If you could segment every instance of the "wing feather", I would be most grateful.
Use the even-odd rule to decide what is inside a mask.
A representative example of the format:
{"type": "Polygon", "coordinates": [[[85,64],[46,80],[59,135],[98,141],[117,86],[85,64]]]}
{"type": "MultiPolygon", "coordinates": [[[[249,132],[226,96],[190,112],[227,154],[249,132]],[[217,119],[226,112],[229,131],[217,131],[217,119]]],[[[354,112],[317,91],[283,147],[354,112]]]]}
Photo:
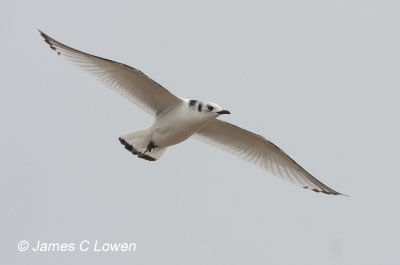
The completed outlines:
{"type": "Polygon", "coordinates": [[[157,115],[177,104],[183,101],[174,95],[166,89],[140,71],[127,65],[107,59],[96,56],[74,49],[55,40],[39,30],[46,43],[55,51],[83,69],[93,74],[116,91],[127,98],[132,102],[141,107],[150,114],[157,115]]]}
{"type": "Polygon", "coordinates": [[[313,189],[313,191],[336,195],[342,195],[342,194],[330,188],[314,177],[291,158],[278,147],[261,136],[224,121],[216,119],[212,121],[205,127],[196,133],[203,140],[224,150],[232,153],[247,161],[255,164],[272,173],[281,177],[286,180],[305,188],[313,189]]]}

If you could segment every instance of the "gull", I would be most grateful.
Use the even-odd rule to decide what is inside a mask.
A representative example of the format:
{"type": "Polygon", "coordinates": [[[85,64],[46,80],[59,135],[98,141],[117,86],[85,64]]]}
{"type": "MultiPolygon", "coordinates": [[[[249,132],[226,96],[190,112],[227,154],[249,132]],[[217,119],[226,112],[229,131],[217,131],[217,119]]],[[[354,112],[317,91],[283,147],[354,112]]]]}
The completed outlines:
{"type": "Polygon", "coordinates": [[[169,146],[173,146],[193,136],[197,136],[206,142],[220,148],[262,168],[269,172],[306,189],[327,194],[342,195],[315,178],[277,146],[263,137],[232,124],[218,119],[219,115],[230,114],[228,110],[224,109],[217,104],[198,100],[181,98],[176,96],[139,70],[124,64],[80,51],[70,47],[50,37],[39,30],[39,32],[46,42],[55,52],[96,76],[107,85],[155,117],[153,125],[149,128],[119,137],[119,141],[130,152],[140,158],[150,161],[158,160],[169,146]]]}

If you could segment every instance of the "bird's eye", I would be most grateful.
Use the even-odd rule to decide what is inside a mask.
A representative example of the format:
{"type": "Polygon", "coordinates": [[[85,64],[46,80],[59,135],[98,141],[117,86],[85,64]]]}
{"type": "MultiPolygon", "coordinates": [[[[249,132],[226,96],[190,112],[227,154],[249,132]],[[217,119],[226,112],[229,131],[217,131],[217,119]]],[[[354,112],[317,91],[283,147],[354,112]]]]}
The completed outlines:
{"type": "Polygon", "coordinates": [[[215,108],[212,106],[208,105],[207,107],[209,111],[211,111],[215,108]]]}

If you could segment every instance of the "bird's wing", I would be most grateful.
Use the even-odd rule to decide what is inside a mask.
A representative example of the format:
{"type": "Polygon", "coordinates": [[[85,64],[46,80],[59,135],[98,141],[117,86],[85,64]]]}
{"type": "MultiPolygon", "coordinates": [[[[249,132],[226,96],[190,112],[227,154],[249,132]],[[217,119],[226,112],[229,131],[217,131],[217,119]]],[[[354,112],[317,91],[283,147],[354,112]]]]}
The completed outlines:
{"type": "Polygon", "coordinates": [[[227,122],[216,119],[211,121],[208,125],[201,129],[197,133],[201,140],[216,146],[226,151],[230,152],[275,174],[304,188],[308,188],[314,191],[329,194],[340,195],[342,194],[330,188],[315,178],[298,164],[279,148],[275,145],[261,136],[243,129],[227,122]]]}
{"type": "Polygon", "coordinates": [[[39,30],[41,35],[47,44],[60,55],[64,56],[75,64],[92,73],[105,83],[134,103],[138,105],[151,114],[156,115],[183,101],[140,71],[127,65],[103,58],[79,51],[63,44],[55,40],[39,30]]]}

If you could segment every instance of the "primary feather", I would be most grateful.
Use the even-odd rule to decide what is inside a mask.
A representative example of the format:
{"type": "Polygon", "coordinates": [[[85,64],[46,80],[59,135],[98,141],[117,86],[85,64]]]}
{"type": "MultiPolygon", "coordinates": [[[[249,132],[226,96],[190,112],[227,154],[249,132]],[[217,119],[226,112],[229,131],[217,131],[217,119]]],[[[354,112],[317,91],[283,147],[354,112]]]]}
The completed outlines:
{"type": "Polygon", "coordinates": [[[151,114],[156,115],[181,102],[182,100],[174,95],[156,82],[140,71],[127,65],[107,59],[96,56],[74,49],[55,40],[39,30],[41,35],[50,46],[54,50],[58,53],[82,68],[90,72],[96,76],[102,81],[127,98],[134,103],[138,105],[151,114]]]}
{"type": "Polygon", "coordinates": [[[224,150],[232,153],[272,173],[281,177],[286,180],[305,188],[309,188],[317,192],[321,192],[329,194],[340,195],[340,193],[330,188],[315,178],[278,147],[261,136],[224,121],[218,120],[213,120],[204,128],[197,132],[201,139],[224,150]]]}

